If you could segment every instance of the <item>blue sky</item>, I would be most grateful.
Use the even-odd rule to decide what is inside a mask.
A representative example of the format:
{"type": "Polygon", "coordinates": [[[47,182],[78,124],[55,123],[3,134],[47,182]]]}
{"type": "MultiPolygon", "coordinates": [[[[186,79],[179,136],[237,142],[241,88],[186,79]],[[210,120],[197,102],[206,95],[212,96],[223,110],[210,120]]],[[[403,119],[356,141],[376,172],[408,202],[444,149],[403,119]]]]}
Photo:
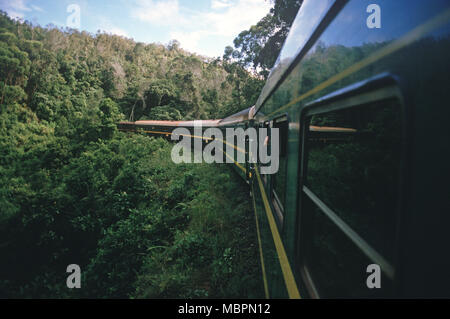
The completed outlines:
{"type": "Polygon", "coordinates": [[[132,38],[137,41],[148,43],[157,42],[165,44],[173,39],[177,39],[183,48],[189,51],[212,57],[221,56],[226,45],[231,45],[234,38],[242,31],[257,23],[264,16],[269,12],[271,5],[270,0],[78,0],[0,0],[0,9],[7,12],[11,17],[24,19],[43,26],[50,24],[65,27],[73,11],[67,11],[71,4],[76,4],[80,10],[80,29],[95,33],[99,30],[132,38]]]}

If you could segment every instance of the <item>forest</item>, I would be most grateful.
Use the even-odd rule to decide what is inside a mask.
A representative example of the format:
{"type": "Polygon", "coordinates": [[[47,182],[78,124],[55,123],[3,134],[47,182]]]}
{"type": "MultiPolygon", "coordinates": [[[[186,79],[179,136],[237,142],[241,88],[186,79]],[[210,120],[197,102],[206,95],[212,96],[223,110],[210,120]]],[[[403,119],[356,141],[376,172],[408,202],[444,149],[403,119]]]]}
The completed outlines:
{"type": "Polygon", "coordinates": [[[0,12],[0,256],[0,298],[145,298],[262,297],[262,292],[253,217],[245,183],[236,176],[230,167],[217,165],[176,165],[169,160],[171,146],[169,142],[139,134],[125,134],[116,129],[120,120],[168,120],[222,118],[254,104],[294,17],[285,13],[297,10],[302,1],[275,0],[273,9],[256,25],[238,35],[232,47],[226,47],[223,58],[208,58],[182,50],[176,39],[166,45],[139,43],[127,38],[104,33],[93,34],[51,26],[43,27],[24,21],[10,19],[5,12],[0,12]],[[73,263],[81,265],[83,289],[66,289],[66,266],[73,263]]]}

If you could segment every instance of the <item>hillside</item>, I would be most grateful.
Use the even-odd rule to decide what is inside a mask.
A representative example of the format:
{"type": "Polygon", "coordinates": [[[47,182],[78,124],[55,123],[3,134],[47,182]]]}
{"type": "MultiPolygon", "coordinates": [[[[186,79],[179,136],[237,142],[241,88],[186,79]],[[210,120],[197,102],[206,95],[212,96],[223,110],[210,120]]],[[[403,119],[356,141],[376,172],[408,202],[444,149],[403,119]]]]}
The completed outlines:
{"type": "Polygon", "coordinates": [[[170,144],[163,140],[140,135],[128,135],[118,132],[116,126],[122,119],[186,119],[217,118],[251,106],[263,82],[237,65],[219,60],[212,60],[181,50],[175,41],[168,45],[138,43],[118,36],[44,28],[11,20],[3,12],[0,16],[0,256],[0,298],[53,297],[123,298],[130,297],[243,297],[260,296],[258,257],[254,239],[252,212],[245,196],[248,192],[242,182],[227,166],[194,165],[176,165],[169,160],[170,144]],[[66,266],[78,263],[82,269],[83,289],[69,290],[66,286],[66,266]]]}

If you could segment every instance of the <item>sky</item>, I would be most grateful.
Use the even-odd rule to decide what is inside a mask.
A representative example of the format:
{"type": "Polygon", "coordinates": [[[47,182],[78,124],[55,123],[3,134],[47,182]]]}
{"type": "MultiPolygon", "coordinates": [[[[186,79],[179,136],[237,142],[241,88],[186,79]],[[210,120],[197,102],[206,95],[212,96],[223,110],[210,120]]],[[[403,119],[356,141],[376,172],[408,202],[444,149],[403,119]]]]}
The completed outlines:
{"type": "Polygon", "coordinates": [[[175,39],[179,41],[183,49],[210,57],[222,56],[225,46],[233,44],[233,39],[242,31],[257,23],[264,16],[268,13],[272,5],[269,0],[78,0],[0,0],[0,9],[7,12],[10,17],[23,19],[42,26],[52,24],[61,27],[72,27],[94,33],[98,30],[131,38],[138,42],[167,44],[171,40],[175,39]]]}

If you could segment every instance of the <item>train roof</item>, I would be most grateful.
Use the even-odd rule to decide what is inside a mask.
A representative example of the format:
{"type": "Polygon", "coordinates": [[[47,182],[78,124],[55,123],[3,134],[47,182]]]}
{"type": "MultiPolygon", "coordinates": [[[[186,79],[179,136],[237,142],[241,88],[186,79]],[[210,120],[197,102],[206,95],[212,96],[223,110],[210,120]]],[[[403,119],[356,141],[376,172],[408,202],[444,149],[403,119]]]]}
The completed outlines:
{"type": "Polygon", "coordinates": [[[249,116],[249,111],[250,113],[251,108],[248,108],[241,111],[231,115],[219,121],[219,125],[223,126],[225,125],[229,125],[240,122],[248,120],[249,116]]]}
{"type": "Polygon", "coordinates": [[[147,126],[158,126],[181,127],[193,127],[197,125],[198,126],[200,125],[206,127],[213,127],[218,125],[218,123],[222,120],[219,119],[215,120],[206,120],[184,121],[178,121],[156,120],[144,120],[133,122],[120,122],[123,124],[131,124],[147,126]]]}

